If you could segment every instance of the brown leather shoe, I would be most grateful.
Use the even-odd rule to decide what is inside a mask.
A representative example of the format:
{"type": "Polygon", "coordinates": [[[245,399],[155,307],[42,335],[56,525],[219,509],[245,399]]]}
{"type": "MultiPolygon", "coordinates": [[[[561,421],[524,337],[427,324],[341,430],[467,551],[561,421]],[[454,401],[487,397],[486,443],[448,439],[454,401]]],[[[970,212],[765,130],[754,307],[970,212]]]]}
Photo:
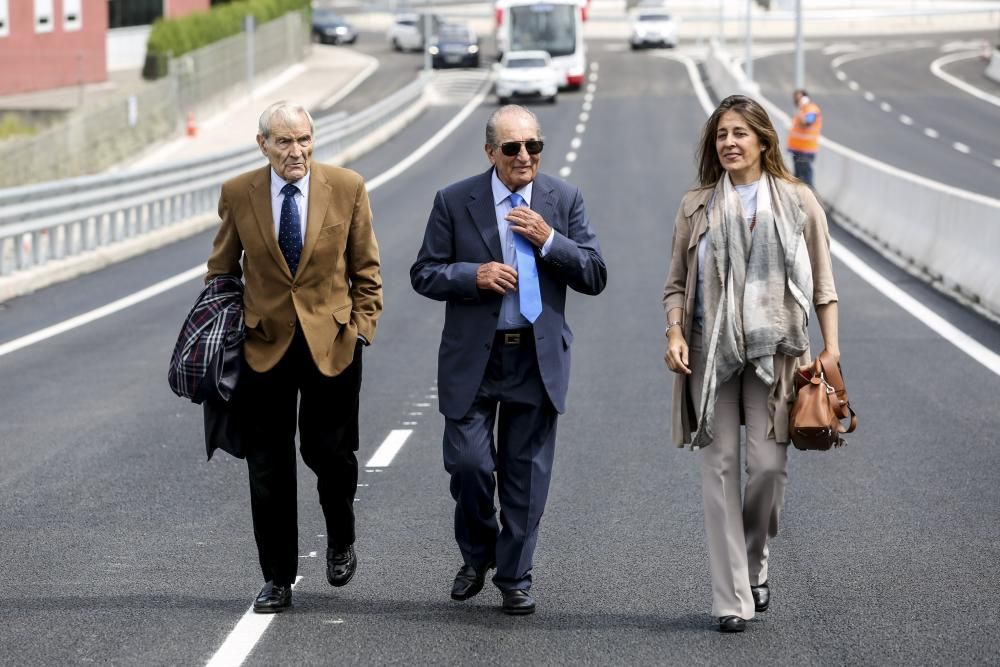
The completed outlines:
{"type": "Polygon", "coordinates": [[[476,595],[482,590],[488,570],[495,567],[495,563],[490,563],[480,568],[468,565],[463,565],[455,576],[451,593],[451,599],[458,601],[463,601],[476,595]]]}
{"type": "Polygon", "coordinates": [[[332,548],[327,548],[327,576],[329,584],[335,587],[340,587],[345,585],[351,580],[355,573],[357,566],[357,558],[352,544],[345,549],[338,551],[332,548]]]}
{"type": "Polygon", "coordinates": [[[270,580],[263,587],[254,601],[253,606],[254,613],[277,613],[289,608],[292,606],[291,597],[291,586],[276,586],[270,580]]]}

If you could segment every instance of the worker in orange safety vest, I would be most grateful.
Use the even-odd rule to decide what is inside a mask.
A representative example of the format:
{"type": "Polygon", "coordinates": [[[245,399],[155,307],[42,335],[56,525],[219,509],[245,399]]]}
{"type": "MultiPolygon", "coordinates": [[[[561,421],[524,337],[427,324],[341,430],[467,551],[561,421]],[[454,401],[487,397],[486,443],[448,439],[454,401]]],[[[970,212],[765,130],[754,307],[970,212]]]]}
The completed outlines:
{"type": "Polygon", "coordinates": [[[793,97],[797,110],[789,130],[788,141],[788,148],[792,156],[795,177],[811,187],[813,186],[813,162],[818,151],[820,135],[822,127],[822,113],[818,105],[810,99],[806,90],[798,89],[793,92],[793,97]]]}

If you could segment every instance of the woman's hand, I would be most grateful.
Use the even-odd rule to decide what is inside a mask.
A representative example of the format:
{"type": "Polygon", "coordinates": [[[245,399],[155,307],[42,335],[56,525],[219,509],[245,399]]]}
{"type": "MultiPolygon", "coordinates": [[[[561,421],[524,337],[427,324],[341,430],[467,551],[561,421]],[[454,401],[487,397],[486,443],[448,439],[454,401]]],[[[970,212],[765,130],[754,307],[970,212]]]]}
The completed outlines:
{"type": "Polygon", "coordinates": [[[688,346],[679,326],[669,328],[667,335],[667,347],[664,358],[667,365],[670,370],[676,373],[682,373],[688,375],[692,373],[688,365],[689,361],[689,351],[688,346]]]}

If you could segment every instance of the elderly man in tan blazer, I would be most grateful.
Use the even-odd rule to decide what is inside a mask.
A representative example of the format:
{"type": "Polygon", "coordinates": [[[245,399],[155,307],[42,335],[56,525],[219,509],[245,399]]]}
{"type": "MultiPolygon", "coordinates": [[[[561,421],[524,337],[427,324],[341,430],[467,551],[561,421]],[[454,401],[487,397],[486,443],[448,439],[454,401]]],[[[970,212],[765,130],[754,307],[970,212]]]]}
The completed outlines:
{"type": "Polygon", "coordinates": [[[333,587],[348,584],[357,567],[353,505],[358,476],[358,415],[363,347],[373,341],[382,303],[380,261],[365,184],[356,172],[312,162],[314,124],[303,107],[278,101],[261,113],[257,141],[269,165],[233,178],[223,185],[219,205],[221,223],[208,264],[208,280],[225,273],[244,277],[245,364],[237,391],[236,410],[248,465],[254,533],[265,584],[253,603],[258,613],[279,612],[291,606],[291,588],[298,565],[295,438],[297,422],[303,461],[317,474],[319,497],[326,521],[328,580],[333,587]]]}

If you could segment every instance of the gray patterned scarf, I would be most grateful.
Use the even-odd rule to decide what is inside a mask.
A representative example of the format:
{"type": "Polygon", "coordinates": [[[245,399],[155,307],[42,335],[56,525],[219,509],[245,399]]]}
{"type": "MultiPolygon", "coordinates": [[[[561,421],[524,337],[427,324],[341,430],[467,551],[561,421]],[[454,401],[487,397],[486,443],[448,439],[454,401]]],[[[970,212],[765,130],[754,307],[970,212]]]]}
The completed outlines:
{"type": "Polygon", "coordinates": [[[813,295],[812,273],[803,234],[806,218],[790,185],[765,173],[761,179],[757,194],[756,226],[752,232],[746,222],[740,198],[727,174],[717,183],[710,212],[703,284],[706,367],[702,393],[698,400],[698,426],[692,440],[692,448],[711,445],[717,389],[749,366],[768,387],[775,383],[774,358],[776,353],[798,358],[808,347],[808,314],[813,295]]]}

